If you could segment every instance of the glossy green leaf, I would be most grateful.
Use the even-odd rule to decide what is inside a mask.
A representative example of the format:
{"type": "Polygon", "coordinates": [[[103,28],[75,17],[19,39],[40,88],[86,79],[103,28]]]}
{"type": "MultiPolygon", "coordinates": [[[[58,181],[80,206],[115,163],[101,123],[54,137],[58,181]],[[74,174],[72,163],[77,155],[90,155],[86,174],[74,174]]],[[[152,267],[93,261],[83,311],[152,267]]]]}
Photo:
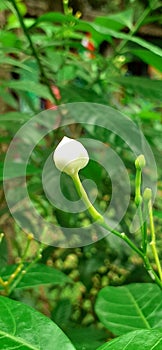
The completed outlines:
{"type": "MultiPolygon", "coordinates": [[[[20,288],[19,289],[32,287],[40,285],[49,284],[57,284],[62,285],[71,281],[65,274],[58,270],[54,268],[41,264],[35,264],[35,265],[31,267],[23,277],[20,282],[17,286],[16,288],[20,288]]],[[[1,270],[1,276],[6,280],[8,279],[10,275],[14,272],[16,265],[11,265],[6,267],[1,270]]],[[[25,266],[28,267],[28,265],[25,266]]]]}
{"type": "Polygon", "coordinates": [[[99,350],[125,350],[123,349],[130,350],[161,350],[162,348],[162,330],[137,330],[139,331],[134,331],[115,339],[105,344],[98,348],[96,349],[99,350]]]}
{"type": "Polygon", "coordinates": [[[28,306],[21,303],[1,296],[0,299],[0,349],[13,350],[15,349],[28,350],[75,350],[74,346],[72,345],[70,341],[62,331],[49,319],[28,306]]]}
{"type": "Polygon", "coordinates": [[[106,287],[101,290],[98,295],[95,307],[96,312],[100,320],[113,334],[118,335],[124,334],[124,333],[139,329],[143,329],[158,328],[162,327],[162,293],[158,286],[153,284],[131,284],[126,286],[118,287],[106,287]]]}

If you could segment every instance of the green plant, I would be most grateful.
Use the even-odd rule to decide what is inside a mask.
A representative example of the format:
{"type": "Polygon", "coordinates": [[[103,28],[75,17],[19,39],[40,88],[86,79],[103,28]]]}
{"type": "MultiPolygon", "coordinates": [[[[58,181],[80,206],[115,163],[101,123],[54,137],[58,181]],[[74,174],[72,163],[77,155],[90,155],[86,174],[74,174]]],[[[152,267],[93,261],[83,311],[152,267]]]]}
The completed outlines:
{"type": "MultiPolygon", "coordinates": [[[[141,189],[142,166],[136,161],[136,178],[134,179],[134,165],[129,151],[118,136],[88,125],[70,125],[66,129],[60,128],[44,137],[32,152],[26,171],[29,194],[34,207],[48,221],[64,227],[85,227],[94,220],[112,234],[100,242],[80,248],[66,249],[49,247],[33,242],[32,235],[22,239],[22,234],[11,218],[3,194],[0,190],[2,206],[0,211],[1,234],[0,256],[1,288],[0,347],[9,349],[17,346],[26,349],[72,349],[83,350],[127,348],[131,350],[144,347],[161,350],[161,283],[162,277],[160,261],[161,251],[161,216],[162,205],[160,196],[161,190],[161,109],[162,85],[161,81],[162,63],[162,51],[160,39],[141,38],[140,29],[152,23],[161,23],[161,1],[148,1],[146,6],[136,1],[127,3],[124,10],[117,13],[96,17],[92,22],[79,18],[81,14],[72,12],[68,5],[68,1],[64,1],[64,13],[46,13],[37,18],[27,18],[27,8],[23,1],[7,0],[0,3],[0,8],[5,18],[1,32],[0,55],[0,63],[4,64],[4,71],[0,73],[2,109],[0,120],[1,133],[0,140],[0,180],[3,181],[3,169],[6,150],[17,130],[41,110],[41,103],[49,102],[56,108],[61,104],[87,101],[112,106],[130,116],[144,133],[150,144],[155,156],[159,171],[158,194],[154,207],[152,207],[152,192],[148,189],[141,189]],[[91,204],[76,173],[73,178],[78,194],[82,195],[91,215],[86,212],[72,215],[52,207],[46,199],[41,182],[42,169],[50,153],[65,134],[72,138],[83,136],[94,139],[98,138],[108,146],[112,144],[126,164],[130,174],[132,189],[135,181],[135,191],[125,217],[121,222],[119,231],[111,229],[98,213],[104,211],[110,200],[111,184],[101,166],[94,161],[90,161],[90,166],[81,171],[81,180],[88,178],[99,184],[98,204],[97,211],[91,204]],[[147,76],[131,76],[130,63],[136,66],[137,62],[156,69],[150,79],[148,69],[147,76]],[[129,233],[132,215],[136,205],[141,223],[141,232],[132,237],[129,233]],[[88,31],[93,52],[83,46],[88,31]],[[72,341],[74,346],[69,341],[55,323],[59,325],[72,341]],[[59,89],[59,97],[54,92],[53,85],[59,89]],[[104,341],[112,339],[115,335],[119,337],[102,345],[104,341]],[[144,270],[143,263],[149,273],[148,277],[144,270]],[[149,225],[144,219],[148,215],[149,225]],[[154,229],[153,215],[156,225],[154,229]],[[151,279],[159,285],[151,283],[151,279]],[[50,317],[42,316],[42,312],[50,317]]],[[[10,163],[9,178],[14,181],[21,176],[24,166],[17,153],[14,165],[10,163]]],[[[73,183],[62,175],[62,187],[66,198],[74,200],[78,199],[73,183]]],[[[30,216],[24,221],[32,227],[33,223],[30,216]]],[[[121,203],[116,202],[115,210],[120,211],[121,203]]],[[[59,115],[57,122],[58,127],[63,115],[59,115]]],[[[44,128],[44,121],[42,117],[40,130],[44,128]]]]}

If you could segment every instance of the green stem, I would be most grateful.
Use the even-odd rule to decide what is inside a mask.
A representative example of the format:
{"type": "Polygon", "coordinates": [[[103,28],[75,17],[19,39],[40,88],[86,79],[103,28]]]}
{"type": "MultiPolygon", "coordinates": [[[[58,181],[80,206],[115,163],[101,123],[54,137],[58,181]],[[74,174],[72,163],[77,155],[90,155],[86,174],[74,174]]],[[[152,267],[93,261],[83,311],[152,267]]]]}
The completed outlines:
{"type": "Polygon", "coordinates": [[[136,170],[135,186],[135,202],[136,206],[140,206],[138,205],[142,202],[141,191],[141,177],[142,175],[141,170],[142,169],[138,168],[136,170]]]}
{"type": "Polygon", "coordinates": [[[69,4],[69,0],[63,0],[63,6],[64,14],[67,15],[69,14],[69,10],[68,6],[69,4]]]}
{"type": "Polygon", "coordinates": [[[158,254],[156,244],[156,238],[154,224],[153,216],[152,205],[152,201],[150,200],[148,204],[149,215],[150,225],[151,239],[152,239],[150,243],[150,245],[152,249],[153,255],[155,260],[159,275],[161,282],[162,280],[162,270],[158,254]]]}
{"type": "Polygon", "coordinates": [[[123,240],[139,255],[143,258],[143,254],[141,250],[136,247],[132,241],[127,237],[125,233],[121,233],[116,230],[112,229],[105,221],[103,216],[96,210],[90,201],[85,190],[84,189],[79,177],[78,173],[77,173],[72,176],[72,178],[73,180],[78,193],[80,197],[83,201],[90,214],[95,221],[98,220],[98,224],[115,235],[119,237],[123,240]]]}
{"type": "Polygon", "coordinates": [[[103,217],[94,207],[90,201],[85,190],[84,189],[79,177],[78,173],[76,173],[71,176],[75,185],[77,191],[79,195],[79,196],[83,201],[90,214],[95,221],[97,220],[101,220],[99,221],[103,222],[103,217]]]}
{"type": "MultiPolygon", "coordinates": [[[[4,289],[5,287],[5,282],[0,275],[0,284],[4,289]]],[[[2,241],[4,236],[4,233],[1,233],[0,236],[0,245],[2,241]]]]}
{"type": "Polygon", "coordinates": [[[42,64],[36,49],[34,45],[30,35],[29,36],[28,30],[25,24],[22,16],[19,10],[19,8],[15,0],[10,0],[15,10],[19,20],[21,27],[23,30],[26,37],[28,41],[34,57],[35,57],[36,60],[40,71],[41,77],[44,83],[47,87],[51,96],[51,97],[55,104],[58,104],[58,101],[55,96],[52,90],[51,86],[47,77],[46,76],[43,65],[42,64]]]}
{"type": "Polygon", "coordinates": [[[142,173],[141,168],[138,168],[137,166],[136,170],[135,187],[135,203],[137,207],[139,215],[140,226],[142,235],[142,249],[144,253],[145,254],[147,250],[147,227],[144,223],[144,221],[142,209],[142,200],[141,191],[142,173]]]}
{"type": "Polygon", "coordinates": [[[121,233],[116,230],[112,229],[106,222],[104,218],[93,206],[89,199],[85,190],[84,189],[79,177],[78,173],[75,173],[75,174],[71,176],[74,182],[77,191],[80,197],[83,201],[90,214],[92,217],[99,225],[115,235],[120,238],[127,243],[127,245],[137,253],[142,259],[144,263],[145,267],[149,274],[152,279],[156,282],[158,286],[162,289],[162,282],[156,274],[151,265],[148,258],[145,253],[136,246],[129,238],[125,233],[121,233]]]}
{"type": "Polygon", "coordinates": [[[24,270],[21,270],[21,272],[18,277],[11,286],[9,290],[8,291],[7,295],[9,296],[17,286],[20,282],[22,279],[24,275],[24,273],[26,274],[31,268],[35,263],[41,259],[42,255],[41,256],[42,252],[43,248],[44,248],[44,244],[42,243],[40,246],[40,247],[35,258],[26,266],[24,270]]]}
{"type": "Polygon", "coordinates": [[[153,269],[151,265],[147,256],[144,256],[143,260],[145,265],[145,267],[152,280],[154,280],[158,286],[162,289],[162,282],[157,275],[153,269]]]}
{"type": "Polygon", "coordinates": [[[128,237],[125,233],[121,233],[116,230],[112,229],[105,221],[104,219],[104,222],[99,222],[100,226],[101,226],[109,231],[115,235],[120,238],[128,244],[130,248],[132,248],[143,260],[144,255],[142,251],[137,247],[136,246],[128,237]]]}
{"type": "Polygon", "coordinates": [[[1,276],[0,278],[0,284],[3,288],[4,287],[4,283],[5,283],[2,278],[1,276]]]}
{"type": "Polygon", "coordinates": [[[1,233],[0,236],[0,245],[4,237],[4,233],[1,233]]]}

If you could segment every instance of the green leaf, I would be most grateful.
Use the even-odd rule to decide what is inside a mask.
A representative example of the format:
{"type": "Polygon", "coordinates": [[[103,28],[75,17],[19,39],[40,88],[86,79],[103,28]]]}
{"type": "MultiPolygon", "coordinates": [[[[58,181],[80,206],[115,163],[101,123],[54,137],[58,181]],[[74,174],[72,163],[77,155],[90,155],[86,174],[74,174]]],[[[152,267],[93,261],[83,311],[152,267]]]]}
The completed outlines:
{"type": "Polygon", "coordinates": [[[0,3],[0,10],[2,11],[8,8],[7,3],[5,3],[5,0],[1,0],[0,3]]]}
{"type": "Polygon", "coordinates": [[[72,313],[72,306],[71,302],[68,298],[64,298],[62,299],[57,301],[57,303],[56,307],[52,311],[51,316],[52,319],[60,328],[65,329],[69,323],[70,318],[72,313]]]}
{"type": "Polygon", "coordinates": [[[101,37],[102,35],[103,40],[109,40],[110,35],[111,36],[118,39],[122,39],[128,41],[134,42],[139,45],[145,48],[159,56],[162,57],[162,49],[140,38],[135,36],[131,36],[130,34],[127,34],[110,29],[103,27],[105,26],[98,25],[94,23],[90,23],[82,20],[80,20],[78,24],[76,24],[75,28],[76,30],[80,30],[85,32],[89,32],[93,35],[95,35],[97,32],[101,37]]]}
{"type": "Polygon", "coordinates": [[[4,30],[1,30],[0,33],[0,47],[12,47],[16,46],[16,42],[18,39],[14,33],[4,30]]]}
{"type": "Polygon", "coordinates": [[[134,9],[130,8],[128,10],[114,14],[113,14],[106,16],[96,17],[94,21],[96,23],[106,27],[107,28],[115,29],[116,30],[120,30],[124,27],[126,26],[130,29],[132,28],[133,16],[133,10],[134,9]]]}
{"type": "Polygon", "coordinates": [[[159,120],[159,121],[161,120],[161,116],[160,113],[149,110],[140,110],[142,111],[138,113],[138,116],[142,119],[155,120],[159,120]]]}
{"type": "Polygon", "coordinates": [[[0,349],[13,350],[13,349],[32,350],[75,350],[74,346],[71,343],[64,333],[60,330],[58,326],[49,319],[28,306],[16,301],[0,296],[0,311],[1,309],[0,318],[0,349]]]}
{"type": "Polygon", "coordinates": [[[106,331],[102,329],[100,329],[94,326],[89,326],[91,327],[71,327],[68,331],[68,328],[66,332],[68,336],[71,340],[72,342],[75,346],[77,350],[92,350],[97,349],[100,345],[104,343],[105,339],[107,339],[108,335],[106,331]]]}
{"type": "Polygon", "coordinates": [[[122,349],[131,350],[136,350],[134,349],[140,350],[144,349],[145,350],[161,350],[162,348],[162,330],[137,330],[139,331],[134,331],[115,339],[105,344],[98,348],[96,349],[99,350],[118,350],[122,349]]]}
{"type": "Polygon", "coordinates": [[[162,72],[162,57],[160,57],[154,53],[149,51],[150,50],[136,49],[132,49],[131,52],[135,55],[141,59],[146,63],[154,67],[161,72],[162,72]]]}
{"type": "Polygon", "coordinates": [[[133,93],[141,95],[147,98],[153,99],[157,100],[162,99],[162,81],[158,80],[148,79],[149,78],[134,77],[130,76],[132,77],[124,77],[114,78],[114,80],[112,81],[119,83],[120,85],[125,87],[131,89],[133,93]]]}
{"type": "MultiPolygon", "coordinates": [[[[35,286],[47,284],[57,284],[62,285],[71,281],[65,274],[58,270],[48,266],[41,264],[36,264],[32,267],[31,267],[23,277],[19,284],[15,287],[19,289],[33,287],[35,286]]],[[[6,281],[10,275],[15,271],[16,265],[11,265],[6,267],[1,270],[1,275],[6,281]]],[[[28,266],[27,264],[24,268],[25,271],[25,267],[29,267],[28,266]]]]}
{"type": "Polygon", "coordinates": [[[143,329],[158,328],[162,327],[162,293],[158,286],[153,284],[131,284],[126,286],[118,287],[107,287],[102,289],[99,293],[96,303],[95,309],[98,316],[100,320],[113,334],[117,335],[121,335],[127,332],[139,329],[143,329]]]}
{"type": "Polygon", "coordinates": [[[28,71],[29,72],[31,72],[34,76],[35,71],[34,73],[34,70],[24,63],[22,62],[20,62],[16,59],[12,59],[14,58],[7,57],[3,55],[1,55],[0,58],[0,64],[4,64],[5,61],[5,65],[10,65],[14,67],[12,68],[17,67],[18,67],[28,71]]]}
{"type": "Polygon", "coordinates": [[[67,84],[66,86],[62,87],[61,88],[61,93],[62,99],[65,103],[78,102],[86,102],[84,101],[91,102],[107,104],[107,99],[105,98],[104,100],[104,96],[101,96],[97,94],[91,89],[89,89],[83,86],[83,87],[78,86],[74,84],[67,84]]]}
{"type": "Polygon", "coordinates": [[[37,19],[34,24],[34,26],[42,22],[50,22],[65,23],[78,22],[78,19],[75,17],[71,15],[67,15],[69,16],[63,14],[59,12],[49,12],[45,14],[44,14],[37,19]]]}

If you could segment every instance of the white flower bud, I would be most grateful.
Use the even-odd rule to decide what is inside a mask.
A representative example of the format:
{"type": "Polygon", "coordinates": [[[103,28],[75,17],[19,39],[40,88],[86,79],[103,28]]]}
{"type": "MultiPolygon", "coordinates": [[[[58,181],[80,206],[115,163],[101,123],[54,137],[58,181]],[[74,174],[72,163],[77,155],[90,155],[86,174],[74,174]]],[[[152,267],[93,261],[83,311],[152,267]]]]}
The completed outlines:
{"type": "Polygon", "coordinates": [[[86,166],[89,160],[89,157],[87,152],[83,145],[80,142],[65,136],[62,140],[58,145],[54,152],[53,159],[56,166],[59,170],[66,173],[71,176],[76,173],[78,173],[78,171],[86,166]]]}

